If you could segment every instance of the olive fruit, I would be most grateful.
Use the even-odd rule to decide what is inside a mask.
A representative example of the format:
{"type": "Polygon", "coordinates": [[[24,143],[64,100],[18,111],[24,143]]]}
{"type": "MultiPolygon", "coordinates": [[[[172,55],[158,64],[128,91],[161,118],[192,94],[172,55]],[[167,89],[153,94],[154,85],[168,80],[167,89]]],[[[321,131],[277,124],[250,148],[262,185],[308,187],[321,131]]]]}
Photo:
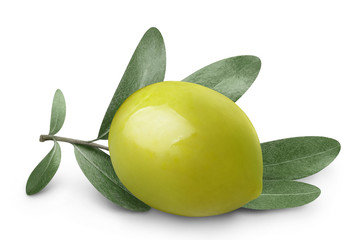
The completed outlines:
{"type": "Polygon", "coordinates": [[[167,81],[146,86],[132,94],[120,107],[114,117],[110,129],[108,142],[111,160],[115,171],[120,180],[132,194],[145,203],[156,209],[173,214],[187,216],[208,216],[222,214],[239,208],[248,202],[258,197],[262,190],[262,155],[259,139],[252,124],[246,115],[235,103],[225,96],[211,89],[197,84],[177,81],[167,81]]]}

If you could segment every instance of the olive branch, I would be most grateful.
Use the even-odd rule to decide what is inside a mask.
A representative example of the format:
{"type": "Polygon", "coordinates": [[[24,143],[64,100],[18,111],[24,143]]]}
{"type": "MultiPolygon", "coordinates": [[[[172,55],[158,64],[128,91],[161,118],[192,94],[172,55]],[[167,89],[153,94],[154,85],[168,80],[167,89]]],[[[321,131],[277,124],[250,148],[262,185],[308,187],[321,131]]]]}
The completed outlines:
{"type": "MultiPolygon", "coordinates": [[[[122,207],[134,211],[146,211],[151,208],[131,194],[120,181],[116,175],[111,163],[109,154],[101,150],[108,150],[108,147],[95,143],[98,140],[107,140],[111,122],[117,110],[126,99],[137,90],[154,83],[164,81],[166,65],[166,56],[163,38],[160,32],[155,28],[150,28],[144,35],[140,41],[117,88],[106,112],[96,139],[88,141],[56,136],[61,129],[65,120],[66,112],[66,105],[63,93],[58,88],[53,99],[49,134],[40,136],[40,142],[53,141],[55,145],[30,174],[26,186],[26,194],[31,195],[39,192],[50,182],[58,170],[61,159],[61,150],[58,142],[65,142],[73,145],[76,159],[82,171],[94,187],[109,200],[122,207]]],[[[310,184],[294,181],[317,173],[329,165],[338,156],[340,149],[340,143],[332,138],[313,136],[307,136],[276,140],[261,144],[263,159],[263,191],[259,197],[243,206],[245,208],[263,210],[297,207],[312,202],[320,195],[320,189],[310,184]]],[[[212,89],[224,95],[234,101],[238,100],[249,88],[256,79],[261,67],[261,62],[258,57],[246,55],[224,59],[211,64],[199,70],[182,80],[202,85],[212,89]]]]}

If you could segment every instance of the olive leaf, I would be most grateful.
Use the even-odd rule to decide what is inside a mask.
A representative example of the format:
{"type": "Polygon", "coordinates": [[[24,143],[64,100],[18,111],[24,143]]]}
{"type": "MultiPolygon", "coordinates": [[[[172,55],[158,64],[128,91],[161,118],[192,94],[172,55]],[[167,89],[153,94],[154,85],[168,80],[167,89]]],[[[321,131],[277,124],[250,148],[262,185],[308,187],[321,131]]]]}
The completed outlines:
{"type": "Polygon", "coordinates": [[[32,172],[29,177],[26,186],[26,192],[29,196],[30,195],[37,193],[43,189],[51,180],[54,176],[59,167],[61,159],[61,152],[60,147],[57,141],[54,141],[54,145],[52,149],[36,167],[32,172]]]}
{"type": "Polygon", "coordinates": [[[333,139],[324,137],[315,137],[312,136],[308,137],[299,137],[283,139],[264,143],[261,144],[263,159],[263,175],[264,179],[272,179],[276,180],[281,179],[297,179],[306,177],[314,174],[320,171],[330,164],[336,157],[340,151],[341,146],[340,146],[339,142],[333,139]]]}
{"type": "Polygon", "coordinates": [[[153,83],[164,81],[166,66],[166,56],[163,38],[160,32],[155,28],[150,28],[144,35],[137,47],[117,88],[107,110],[100,128],[98,136],[98,139],[107,139],[110,126],[113,118],[117,110],[126,99],[129,96],[137,90],[153,83]]]}
{"type": "Polygon", "coordinates": [[[74,144],[74,149],[76,158],[79,165],[81,169],[85,175],[94,187],[105,197],[116,204],[127,209],[134,211],[146,211],[151,208],[145,204],[132,195],[119,180],[112,166],[111,161],[109,155],[99,149],[80,145],[74,144]]]}
{"type": "Polygon", "coordinates": [[[233,101],[237,101],[249,88],[252,84],[256,78],[260,70],[261,66],[261,62],[258,57],[246,55],[247,56],[239,56],[233,57],[218,61],[207,66],[195,72],[186,78],[181,81],[184,81],[199,84],[217,91],[231,99],[233,101]]]}
{"type": "Polygon", "coordinates": [[[287,208],[291,208],[301,206],[311,202],[319,196],[321,192],[319,188],[315,186],[306,183],[289,180],[264,180],[263,185],[263,190],[261,194],[257,199],[253,200],[242,207],[244,208],[260,210],[278,209],[287,208]]]}
{"type": "Polygon", "coordinates": [[[66,112],[66,105],[64,96],[60,89],[57,89],[54,95],[52,106],[51,116],[50,127],[49,135],[55,135],[62,127],[65,120],[66,112]]]}

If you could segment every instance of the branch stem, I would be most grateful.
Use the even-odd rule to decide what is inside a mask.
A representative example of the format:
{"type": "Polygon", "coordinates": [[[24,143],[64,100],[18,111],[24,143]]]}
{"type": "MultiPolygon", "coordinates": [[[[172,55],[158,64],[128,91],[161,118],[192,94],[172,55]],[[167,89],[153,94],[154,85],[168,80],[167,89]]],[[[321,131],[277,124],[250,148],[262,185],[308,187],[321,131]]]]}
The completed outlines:
{"type": "Polygon", "coordinates": [[[92,142],[75,139],[62,137],[58,136],[46,135],[40,135],[39,141],[42,142],[50,140],[55,140],[61,142],[67,142],[67,143],[83,145],[92,147],[97,148],[103,149],[109,151],[109,148],[105,146],[95,143],[92,142]]]}

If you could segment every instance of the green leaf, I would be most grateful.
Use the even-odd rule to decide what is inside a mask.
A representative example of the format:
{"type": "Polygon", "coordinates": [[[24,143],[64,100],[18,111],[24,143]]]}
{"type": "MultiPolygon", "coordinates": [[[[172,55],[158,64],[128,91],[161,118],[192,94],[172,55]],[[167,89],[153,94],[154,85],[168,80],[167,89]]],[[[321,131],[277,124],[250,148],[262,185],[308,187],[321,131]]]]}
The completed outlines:
{"type": "Polygon", "coordinates": [[[259,58],[254,56],[238,56],[221,60],[217,62],[211,64],[195,72],[191,75],[181,81],[191,82],[202,85],[215,90],[226,96],[235,102],[247,91],[252,84],[256,78],[260,70],[261,66],[261,62],[259,58]]]}
{"type": "Polygon", "coordinates": [[[116,112],[123,102],[133,93],[139,89],[151,84],[163,81],[164,80],[166,65],[166,56],[163,38],[160,32],[155,28],[150,28],[144,35],[137,47],[118,86],[107,110],[100,128],[98,136],[98,139],[107,139],[110,126],[113,118],[116,112]]]}
{"type": "Polygon", "coordinates": [[[257,199],[253,200],[242,207],[244,208],[260,210],[278,209],[287,208],[291,208],[301,206],[311,202],[317,198],[320,194],[320,189],[315,186],[306,183],[288,180],[265,180],[263,183],[263,190],[261,194],[257,199]]]}
{"type": "Polygon", "coordinates": [[[59,167],[61,158],[61,152],[59,144],[55,141],[54,140],[54,145],[52,149],[45,157],[36,167],[32,172],[29,177],[26,186],[26,192],[29,196],[30,195],[37,193],[43,189],[51,180],[54,176],[59,167]]]}
{"type": "Polygon", "coordinates": [[[120,206],[133,211],[146,211],[151,208],[145,204],[132,195],[119,180],[113,168],[109,155],[105,153],[99,149],[75,144],[74,146],[76,159],[80,167],[85,175],[94,187],[104,196],[111,201],[120,206]]]}
{"type": "Polygon", "coordinates": [[[341,148],[339,142],[333,139],[324,137],[297,137],[295,138],[289,138],[263,143],[261,145],[263,157],[263,173],[264,179],[276,180],[281,179],[297,179],[306,177],[314,174],[320,171],[330,164],[337,156],[341,148]]]}
{"type": "Polygon", "coordinates": [[[61,90],[57,89],[54,96],[53,100],[51,116],[50,127],[49,135],[55,135],[62,127],[65,120],[66,112],[66,105],[64,96],[61,90]]]}

